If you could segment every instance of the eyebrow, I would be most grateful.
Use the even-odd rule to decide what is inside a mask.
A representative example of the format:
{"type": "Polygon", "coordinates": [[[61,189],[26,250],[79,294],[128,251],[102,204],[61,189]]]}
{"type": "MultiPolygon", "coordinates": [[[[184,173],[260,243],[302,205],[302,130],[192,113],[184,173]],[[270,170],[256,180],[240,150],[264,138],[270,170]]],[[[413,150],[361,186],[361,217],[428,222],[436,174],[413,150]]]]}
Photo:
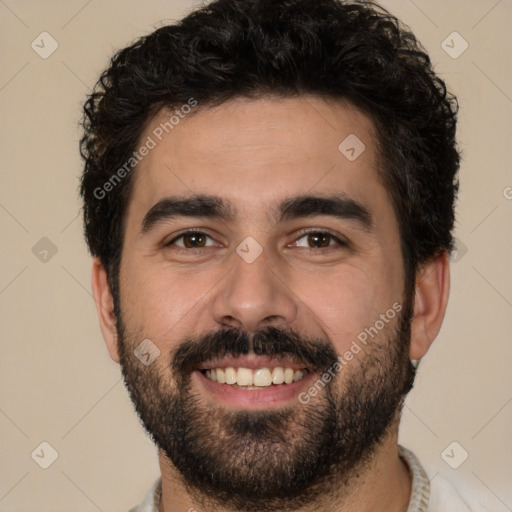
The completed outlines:
{"type": "Polygon", "coordinates": [[[157,224],[174,219],[178,217],[187,217],[216,219],[228,222],[235,220],[235,213],[232,207],[217,196],[203,195],[194,195],[186,198],[180,197],[167,197],[161,200],[152,207],[146,214],[142,222],[141,234],[145,234],[155,227],[157,224]]]}
{"type": "MultiPolygon", "coordinates": [[[[355,221],[364,231],[371,231],[373,224],[373,218],[369,210],[359,202],[343,194],[326,196],[308,195],[300,195],[283,200],[276,208],[270,212],[269,217],[275,224],[285,221],[316,216],[330,216],[340,219],[355,221]]],[[[147,212],[142,221],[140,233],[145,235],[159,224],[181,217],[214,219],[232,223],[236,218],[236,211],[233,206],[217,196],[211,195],[198,194],[187,197],[173,196],[164,198],[157,203],[147,212]]]]}
{"type": "Polygon", "coordinates": [[[356,221],[364,231],[371,231],[373,224],[373,218],[368,208],[359,202],[351,198],[344,194],[325,196],[303,195],[284,200],[279,206],[279,215],[275,221],[279,222],[296,219],[324,215],[334,217],[338,219],[356,221]]]}

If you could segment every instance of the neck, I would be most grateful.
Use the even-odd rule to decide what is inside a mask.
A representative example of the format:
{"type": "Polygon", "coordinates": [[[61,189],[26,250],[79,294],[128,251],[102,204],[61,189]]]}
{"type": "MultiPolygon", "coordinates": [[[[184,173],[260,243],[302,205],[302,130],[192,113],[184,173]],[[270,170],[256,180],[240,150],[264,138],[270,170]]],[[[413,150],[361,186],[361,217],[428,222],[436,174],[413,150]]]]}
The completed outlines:
{"type": "MultiPolygon", "coordinates": [[[[391,435],[385,438],[374,453],[372,458],[358,475],[354,475],[337,496],[326,495],[312,507],[296,509],[292,512],[369,512],[380,510],[385,510],[391,512],[404,512],[407,508],[411,494],[412,479],[407,466],[403,460],[399,457],[397,441],[397,428],[391,435]]],[[[234,512],[230,509],[219,507],[218,503],[212,506],[213,501],[206,496],[204,501],[198,502],[187,491],[176,470],[163,453],[160,452],[159,459],[162,476],[162,497],[159,512],[174,512],[178,510],[209,512],[234,512]]],[[[280,510],[288,512],[285,508],[280,510]]]]}

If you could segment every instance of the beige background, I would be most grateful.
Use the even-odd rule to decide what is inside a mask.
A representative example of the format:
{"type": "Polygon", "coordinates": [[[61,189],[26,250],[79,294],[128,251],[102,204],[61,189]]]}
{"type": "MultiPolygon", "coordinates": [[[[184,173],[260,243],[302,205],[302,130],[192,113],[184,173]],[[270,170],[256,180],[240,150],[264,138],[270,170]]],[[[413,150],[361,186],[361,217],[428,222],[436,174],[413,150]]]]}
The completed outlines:
{"type": "MultiPolygon", "coordinates": [[[[1,341],[0,377],[0,512],[65,512],[124,511],[139,501],[159,473],[154,448],[139,424],[120,378],[119,368],[109,359],[100,333],[90,289],[90,259],[82,238],[77,187],[81,166],[77,145],[81,103],[114,51],[167,20],[176,19],[192,7],[190,0],[110,1],[70,1],[0,0],[1,68],[0,72],[1,150],[0,227],[2,232],[0,278],[1,341]],[[45,440],[58,452],[58,459],[46,470],[38,466],[30,454],[45,440]],[[60,46],[44,60],[30,46],[42,31],[48,31],[60,46]],[[45,236],[56,246],[57,253],[45,255],[32,248],[45,236]]],[[[459,137],[464,154],[456,235],[463,245],[453,269],[451,302],[442,332],[421,366],[416,386],[408,398],[401,430],[401,443],[414,450],[429,469],[429,474],[463,475],[475,488],[490,496],[497,511],[512,510],[512,371],[512,270],[512,175],[511,170],[512,110],[512,2],[508,0],[387,0],[382,4],[409,24],[429,51],[436,68],[459,96],[461,107],[459,137]],[[455,440],[470,456],[457,470],[450,468],[440,454],[455,440]],[[467,50],[455,60],[440,45],[455,30],[470,44],[467,50]]],[[[456,446],[450,459],[457,460],[463,452],[456,446]]],[[[446,40],[458,51],[463,40],[446,40]]]]}

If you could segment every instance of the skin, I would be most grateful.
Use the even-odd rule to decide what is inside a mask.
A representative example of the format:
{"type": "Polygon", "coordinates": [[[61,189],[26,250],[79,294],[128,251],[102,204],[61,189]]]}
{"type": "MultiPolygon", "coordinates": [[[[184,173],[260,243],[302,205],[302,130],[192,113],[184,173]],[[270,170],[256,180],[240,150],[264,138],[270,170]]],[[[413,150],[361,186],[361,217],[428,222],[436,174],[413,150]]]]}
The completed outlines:
{"type": "MultiPolygon", "coordinates": [[[[123,318],[128,330],[154,342],[163,355],[154,364],[164,361],[181,340],[227,325],[254,331],[272,324],[329,340],[339,355],[345,353],[359,333],[371,325],[396,302],[400,302],[404,289],[404,271],[397,220],[389,197],[379,177],[374,128],[370,118],[346,102],[308,96],[285,99],[231,100],[215,108],[200,108],[184,119],[139,163],[127,216],[120,274],[120,289],[123,318]],[[268,212],[283,199],[308,192],[317,195],[345,194],[366,206],[373,218],[372,230],[366,231],[355,221],[322,215],[281,222],[268,218],[268,212]],[[141,221],[152,206],[167,195],[214,194],[232,203],[237,213],[235,222],[226,223],[211,219],[178,218],[158,224],[146,234],[141,234],[141,221]],[[162,247],[185,229],[197,229],[212,237],[197,255],[176,252],[180,247],[162,247]],[[331,233],[350,241],[347,248],[330,241],[330,247],[313,250],[302,230],[331,233]],[[337,148],[349,134],[356,134],[367,149],[352,163],[337,148]],[[261,255],[249,265],[234,250],[249,235],[264,249],[261,255]]],[[[336,511],[406,510],[412,483],[406,467],[398,457],[397,446],[399,416],[372,461],[341,502],[327,494],[317,510],[336,511]]],[[[411,331],[410,358],[421,359],[439,332],[449,295],[449,262],[445,252],[418,269],[411,331]]],[[[112,360],[119,362],[113,300],[102,263],[96,258],[93,263],[92,285],[103,335],[112,360]]],[[[163,488],[162,511],[186,510],[194,505],[170,463],[160,454],[163,488]]],[[[142,142],[169,114],[162,111],[149,123],[141,137],[142,142]]],[[[213,404],[215,400],[196,380],[194,391],[213,404]]],[[[343,378],[336,385],[343,387],[343,378]]]]}

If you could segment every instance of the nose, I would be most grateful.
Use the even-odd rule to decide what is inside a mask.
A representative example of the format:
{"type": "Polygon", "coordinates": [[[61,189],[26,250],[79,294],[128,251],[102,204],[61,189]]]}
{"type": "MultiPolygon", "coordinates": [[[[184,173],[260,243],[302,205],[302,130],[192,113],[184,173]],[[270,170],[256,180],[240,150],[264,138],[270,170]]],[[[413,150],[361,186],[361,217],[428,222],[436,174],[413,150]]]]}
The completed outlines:
{"type": "Polygon", "coordinates": [[[234,263],[232,269],[222,282],[222,286],[215,297],[213,305],[213,313],[215,321],[223,326],[234,327],[250,332],[254,332],[265,327],[271,326],[285,328],[293,324],[296,318],[298,309],[298,299],[291,289],[286,285],[286,275],[278,270],[277,266],[271,267],[264,251],[260,256],[250,263],[237,254],[234,255],[234,263]]]}

